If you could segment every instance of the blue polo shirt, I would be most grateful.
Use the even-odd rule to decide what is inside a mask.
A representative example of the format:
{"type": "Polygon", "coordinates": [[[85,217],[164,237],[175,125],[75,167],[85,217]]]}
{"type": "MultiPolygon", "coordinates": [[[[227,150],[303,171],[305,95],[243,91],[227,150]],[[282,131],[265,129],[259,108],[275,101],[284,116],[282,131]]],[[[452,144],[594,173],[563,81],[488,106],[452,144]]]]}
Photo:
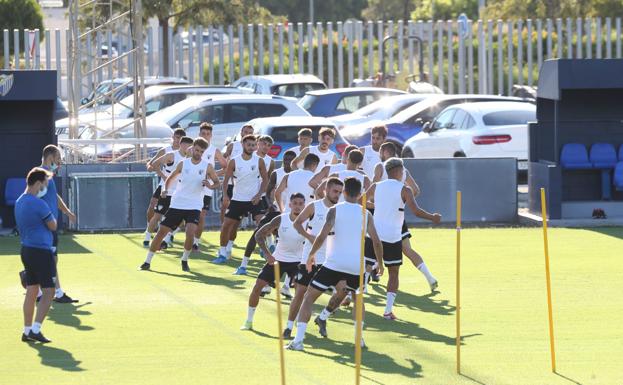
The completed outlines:
{"type": "MultiPolygon", "coordinates": [[[[48,183],[47,192],[42,199],[47,203],[49,207],[54,218],[59,218],[58,200],[57,191],[54,180],[53,178],[49,178],[48,183]]],[[[51,171],[48,167],[41,166],[46,170],[51,171]]]]}
{"type": "Polygon", "coordinates": [[[53,238],[52,233],[47,227],[46,222],[55,219],[48,205],[44,200],[27,193],[23,193],[17,200],[15,206],[15,217],[22,244],[24,246],[51,250],[53,245],[53,238]]]}

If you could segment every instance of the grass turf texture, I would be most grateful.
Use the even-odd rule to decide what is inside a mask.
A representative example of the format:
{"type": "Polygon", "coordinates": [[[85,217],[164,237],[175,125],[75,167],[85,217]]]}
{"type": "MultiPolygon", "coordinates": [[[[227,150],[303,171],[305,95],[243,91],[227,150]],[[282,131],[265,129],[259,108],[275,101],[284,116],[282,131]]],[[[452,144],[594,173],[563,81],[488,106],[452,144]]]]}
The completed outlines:
{"type": "MultiPolygon", "coordinates": [[[[372,287],[366,299],[366,329],[364,334],[369,350],[363,352],[362,383],[387,384],[623,384],[623,335],[623,307],[622,228],[595,230],[550,229],[550,243],[558,375],[550,373],[543,249],[540,229],[464,229],[462,237],[463,375],[455,375],[454,318],[455,231],[451,230],[415,230],[414,244],[440,282],[440,293],[431,295],[423,278],[408,261],[403,267],[395,312],[400,319],[394,322],[383,320],[386,277],[372,287]]],[[[179,265],[181,236],[175,248],[154,256],[151,273],[136,271],[145,256],[141,234],[61,236],[60,278],[68,294],[81,300],[78,304],[54,304],[42,330],[53,342],[47,345],[26,344],[19,341],[22,324],[21,308],[24,290],[19,286],[17,273],[20,269],[17,238],[0,238],[0,383],[4,385],[41,383],[62,384],[273,384],[279,381],[276,315],[274,297],[262,299],[255,316],[254,331],[239,331],[246,317],[248,293],[262,264],[259,256],[253,255],[247,278],[232,275],[243,249],[236,248],[234,261],[221,266],[208,263],[214,256],[217,233],[206,233],[202,252],[191,255],[191,273],[183,273],[179,265]]],[[[309,325],[305,352],[285,352],[288,384],[354,384],[353,328],[349,310],[341,310],[328,322],[329,339],[321,339],[313,322],[309,325]]],[[[250,233],[242,231],[237,245],[242,245],[250,233]]],[[[324,305],[329,297],[324,296],[318,301],[324,305]]]]}

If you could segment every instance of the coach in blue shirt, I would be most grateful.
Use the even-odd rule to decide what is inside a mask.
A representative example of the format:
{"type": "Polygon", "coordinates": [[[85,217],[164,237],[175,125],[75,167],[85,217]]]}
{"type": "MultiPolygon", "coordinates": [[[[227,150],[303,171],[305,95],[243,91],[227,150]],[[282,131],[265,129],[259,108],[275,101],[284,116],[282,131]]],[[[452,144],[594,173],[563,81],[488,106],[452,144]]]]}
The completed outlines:
{"type": "Polygon", "coordinates": [[[27,189],[17,200],[15,206],[15,217],[21,240],[21,258],[25,271],[26,294],[23,307],[24,317],[24,331],[22,335],[22,342],[37,341],[44,343],[51,342],[41,334],[41,325],[50,307],[54,294],[56,267],[53,256],[53,237],[52,232],[57,230],[57,222],[48,205],[42,198],[47,192],[49,181],[52,175],[43,168],[33,168],[27,175],[27,189]],[[37,295],[40,287],[43,293],[37,309],[34,324],[33,317],[37,295]]]}

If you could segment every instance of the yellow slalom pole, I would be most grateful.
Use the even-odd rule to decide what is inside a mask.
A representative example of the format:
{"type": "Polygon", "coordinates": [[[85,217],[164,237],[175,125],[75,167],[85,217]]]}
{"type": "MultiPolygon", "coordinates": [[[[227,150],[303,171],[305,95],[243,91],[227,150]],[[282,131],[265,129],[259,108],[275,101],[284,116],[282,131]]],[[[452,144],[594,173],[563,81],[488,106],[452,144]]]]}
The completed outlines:
{"type": "Polygon", "coordinates": [[[547,211],[545,189],[541,188],[540,190],[541,194],[541,204],[542,214],[543,232],[544,246],[545,264],[547,295],[548,306],[549,328],[550,342],[551,360],[552,372],[556,372],[556,365],[555,350],[554,335],[553,316],[551,292],[550,270],[549,261],[549,253],[547,229],[547,211]]]}
{"type": "Polygon", "coordinates": [[[461,329],[460,316],[461,312],[460,289],[460,251],[461,229],[462,196],[461,191],[457,191],[456,196],[456,270],[456,370],[459,375],[461,372],[461,329]]]}
{"type": "Polygon", "coordinates": [[[360,385],[361,359],[361,341],[362,337],[363,297],[364,275],[364,252],[367,218],[368,211],[366,207],[367,201],[366,193],[364,192],[362,196],[362,227],[360,245],[360,261],[359,282],[358,293],[356,296],[356,318],[355,353],[356,385],[360,385]]]}
{"type": "Polygon", "coordinates": [[[285,372],[284,352],[283,335],[282,333],[283,329],[282,324],[281,309],[281,305],[280,290],[279,290],[281,274],[280,273],[280,266],[278,261],[275,261],[274,263],[276,302],[278,326],[279,353],[280,357],[281,383],[282,385],[286,385],[285,372]]]}

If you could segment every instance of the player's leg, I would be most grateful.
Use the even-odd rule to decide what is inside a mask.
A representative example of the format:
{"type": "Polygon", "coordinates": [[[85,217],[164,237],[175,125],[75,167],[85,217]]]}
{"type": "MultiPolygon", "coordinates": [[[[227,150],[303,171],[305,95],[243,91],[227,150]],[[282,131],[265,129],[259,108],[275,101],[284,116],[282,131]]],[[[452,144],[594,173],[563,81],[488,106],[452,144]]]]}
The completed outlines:
{"type": "Polygon", "coordinates": [[[287,323],[286,327],[284,331],[284,338],[291,338],[291,333],[294,327],[294,323],[296,319],[300,309],[303,299],[308,287],[297,283],[295,286],[295,294],[292,299],[290,304],[287,323]]]}
{"type": "Polygon", "coordinates": [[[143,264],[141,265],[139,269],[144,270],[149,270],[150,268],[151,261],[156,252],[160,249],[160,245],[165,237],[171,230],[171,228],[164,224],[161,224],[156,234],[152,240],[145,260],[143,264]]]}
{"type": "Polygon", "coordinates": [[[387,265],[388,279],[386,299],[386,304],[385,311],[383,317],[389,320],[395,320],[396,318],[393,312],[393,307],[396,297],[399,284],[399,273],[400,265],[387,265]]]}
{"type": "Polygon", "coordinates": [[[208,213],[211,204],[212,198],[211,196],[204,196],[203,201],[203,208],[202,208],[197,228],[193,245],[193,250],[198,250],[200,245],[201,237],[205,227],[205,219],[208,213]]]}
{"type": "Polygon", "coordinates": [[[261,291],[265,286],[269,285],[273,286],[275,279],[275,274],[274,265],[266,263],[258,275],[258,277],[252,290],[249,297],[247,318],[244,325],[240,328],[243,330],[251,330],[254,314],[259,302],[261,291]]]}
{"type": "Polygon", "coordinates": [[[255,238],[257,231],[263,226],[271,221],[275,216],[272,211],[262,216],[256,216],[258,220],[256,222],[257,226],[247,242],[242,260],[240,265],[237,270],[232,274],[236,275],[246,275],[247,271],[246,269],[248,265],[249,260],[257,245],[255,238]]]}
{"type": "Polygon", "coordinates": [[[323,292],[311,286],[306,291],[298,313],[297,329],[295,338],[288,344],[287,348],[291,350],[304,350],[303,343],[308,323],[311,317],[313,305],[323,292]]]}
{"type": "Polygon", "coordinates": [[[348,293],[346,289],[345,281],[341,281],[335,286],[335,291],[331,297],[327,305],[319,314],[314,320],[314,323],[319,327],[319,333],[322,337],[326,338],[328,337],[327,326],[327,321],[331,314],[335,312],[347,297],[348,293]]]}
{"type": "Polygon", "coordinates": [[[361,313],[362,311],[361,326],[362,330],[360,343],[362,348],[366,348],[366,345],[364,341],[363,334],[363,330],[365,314],[365,307],[363,293],[356,294],[354,291],[352,295],[353,299],[353,310],[352,314],[354,322],[354,341],[356,341],[357,327],[357,310],[358,312],[357,303],[357,297],[361,295],[362,297],[361,303],[362,307],[361,313]]]}
{"type": "Polygon", "coordinates": [[[55,289],[56,265],[54,261],[52,253],[46,250],[31,249],[30,258],[30,264],[32,275],[36,278],[28,283],[33,284],[38,284],[42,292],[42,296],[37,307],[31,329],[28,336],[30,339],[45,343],[50,341],[44,337],[41,331],[42,324],[48,312],[54,296],[55,289]]]}
{"type": "MultiPolygon", "coordinates": [[[[184,244],[184,249],[181,261],[182,271],[190,271],[188,263],[188,259],[192,251],[195,237],[197,230],[197,224],[190,222],[192,221],[187,221],[186,224],[185,234],[186,236],[184,244]]],[[[199,221],[199,215],[201,214],[197,214],[197,221],[199,221]]]]}
{"type": "Polygon", "coordinates": [[[438,286],[438,282],[436,278],[432,275],[427,266],[420,255],[411,247],[410,238],[406,238],[402,240],[402,249],[403,253],[423,275],[426,279],[429,285],[432,293],[436,290],[438,286]]]}
{"type": "Polygon", "coordinates": [[[30,340],[28,336],[30,332],[32,325],[34,314],[37,295],[39,291],[39,285],[28,285],[26,288],[26,294],[24,300],[23,307],[24,325],[24,329],[22,337],[22,341],[26,342],[26,341],[30,340]]]}
{"type": "Polygon", "coordinates": [[[146,218],[147,226],[145,232],[145,237],[143,242],[143,246],[148,247],[151,240],[151,236],[153,232],[150,228],[150,224],[151,220],[155,213],[155,206],[157,205],[158,199],[157,197],[153,196],[150,199],[147,210],[146,214],[146,218]]]}

